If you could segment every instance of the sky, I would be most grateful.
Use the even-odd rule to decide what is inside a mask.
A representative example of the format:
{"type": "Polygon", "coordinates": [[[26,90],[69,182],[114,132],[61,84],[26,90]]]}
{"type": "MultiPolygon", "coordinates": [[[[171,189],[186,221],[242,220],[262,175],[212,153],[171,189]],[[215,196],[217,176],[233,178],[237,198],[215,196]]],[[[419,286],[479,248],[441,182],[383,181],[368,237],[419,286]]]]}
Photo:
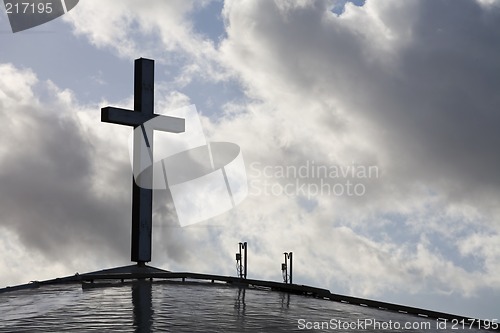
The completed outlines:
{"type": "Polygon", "coordinates": [[[241,241],[248,242],[248,277],[280,281],[283,252],[294,251],[294,283],[322,287],[334,292],[487,319],[500,319],[500,188],[498,147],[500,143],[500,0],[393,0],[344,2],[339,0],[229,0],[113,1],[83,0],[66,15],[38,27],[13,34],[4,10],[0,15],[0,254],[0,287],[130,264],[131,175],[127,144],[131,128],[100,122],[100,108],[109,105],[126,108],[133,107],[133,60],[142,57],[156,60],[155,85],[156,112],[166,114],[183,106],[196,105],[207,140],[236,143],[240,147],[245,164],[249,191],[246,199],[229,212],[184,228],[171,218],[171,206],[160,193],[154,197],[152,265],[170,270],[236,275],[234,255],[241,241]]]}

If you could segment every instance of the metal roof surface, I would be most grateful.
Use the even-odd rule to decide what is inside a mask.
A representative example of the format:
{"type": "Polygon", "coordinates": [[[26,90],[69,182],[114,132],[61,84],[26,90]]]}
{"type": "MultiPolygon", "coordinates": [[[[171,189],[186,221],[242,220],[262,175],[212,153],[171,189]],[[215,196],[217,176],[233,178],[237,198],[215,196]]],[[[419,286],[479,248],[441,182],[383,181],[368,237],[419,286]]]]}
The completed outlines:
{"type": "MultiPolygon", "coordinates": [[[[136,280],[111,286],[83,288],[81,283],[46,285],[31,289],[16,290],[0,294],[0,332],[150,332],[291,332],[295,331],[334,332],[376,332],[385,331],[432,332],[457,331],[448,324],[447,329],[439,328],[437,320],[331,301],[283,292],[264,290],[257,288],[241,288],[220,283],[180,282],[152,282],[148,280],[136,280]],[[402,329],[410,324],[412,329],[402,329]]],[[[466,329],[467,332],[480,332],[476,329],[466,329]]]]}

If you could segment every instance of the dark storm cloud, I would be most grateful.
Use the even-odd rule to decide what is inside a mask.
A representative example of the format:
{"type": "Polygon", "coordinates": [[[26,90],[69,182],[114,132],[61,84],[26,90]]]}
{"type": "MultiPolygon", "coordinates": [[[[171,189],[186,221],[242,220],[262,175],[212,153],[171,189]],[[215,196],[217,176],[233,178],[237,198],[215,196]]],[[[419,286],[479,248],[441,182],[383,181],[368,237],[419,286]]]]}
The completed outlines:
{"type": "Polygon", "coordinates": [[[363,115],[385,130],[385,141],[391,149],[394,166],[399,165],[405,169],[391,170],[410,181],[425,181],[430,187],[437,186],[453,201],[474,200],[476,196],[495,196],[494,201],[485,204],[489,206],[500,197],[500,179],[496,176],[500,163],[500,156],[496,153],[500,140],[500,100],[498,93],[500,86],[500,13],[499,7],[487,9],[480,7],[475,1],[420,1],[412,15],[418,18],[413,23],[411,38],[400,50],[397,58],[391,66],[392,73],[385,72],[366,76],[359,83],[360,89],[356,91],[366,102],[358,108],[363,115]]]}
{"type": "MultiPolygon", "coordinates": [[[[262,1],[248,9],[245,18],[251,29],[248,42],[238,42],[239,52],[252,67],[252,73],[261,71],[269,77],[269,85],[250,86],[257,96],[268,95],[279,90],[268,87],[285,87],[288,93],[323,101],[326,108],[317,111],[324,121],[318,128],[335,124],[332,128],[332,139],[351,129],[348,120],[349,115],[362,119],[373,127],[375,135],[369,139],[376,143],[377,149],[389,158],[386,162],[385,174],[403,190],[408,185],[421,182],[455,202],[468,201],[494,210],[500,194],[500,179],[495,175],[500,166],[500,155],[496,153],[500,140],[500,96],[500,6],[482,7],[475,1],[430,1],[411,1],[404,5],[387,5],[378,7],[375,3],[367,3],[371,8],[355,8],[357,20],[352,20],[353,14],[337,17],[329,11],[329,3],[325,1],[312,1],[306,6],[285,6],[282,2],[262,1]],[[329,99],[332,106],[339,102],[347,114],[347,119],[327,108],[329,99]]],[[[298,141],[310,138],[309,134],[305,132],[291,139],[298,141]]],[[[233,25],[234,34],[241,33],[238,29],[241,25],[233,25]]],[[[236,14],[231,20],[240,19],[236,14]]]]}
{"type": "MultiPolygon", "coordinates": [[[[61,103],[41,104],[35,98],[27,101],[30,105],[21,104],[9,108],[0,107],[0,117],[5,120],[0,136],[1,145],[5,151],[2,155],[0,173],[0,225],[15,231],[19,236],[21,242],[28,248],[54,259],[71,262],[72,257],[100,256],[104,258],[111,258],[118,252],[126,252],[129,229],[129,191],[130,173],[127,164],[122,164],[114,169],[115,173],[107,173],[100,168],[110,163],[109,156],[104,155],[98,156],[90,141],[76,117],[76,110],[71,110],[61,103]],[[107,184],[101,189],[96,188],[96,184],[107,184]]],[[[101,119],[95,118],[97,127],[101,119]]],[[[18,80],[23,78],[14,77],[10,80],[18,80]]]]}

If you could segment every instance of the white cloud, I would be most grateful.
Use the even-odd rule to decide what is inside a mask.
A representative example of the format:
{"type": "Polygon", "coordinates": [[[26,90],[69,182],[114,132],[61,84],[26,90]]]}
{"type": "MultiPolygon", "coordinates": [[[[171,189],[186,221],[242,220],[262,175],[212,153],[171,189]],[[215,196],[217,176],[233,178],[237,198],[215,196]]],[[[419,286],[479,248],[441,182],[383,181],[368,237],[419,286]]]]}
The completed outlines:
{"type": "Polygon", "coordinates": [[[24,69],[26,70],[17,71],[15,67],[11,64],[2,64],[0,68],[0,77],[4,78],[1,82],[0,91],[0,97],[2,101],[2,110],[7,110],[12,107],[21,104],[21,105],[31,103],[33,102],[34,94],[30,87],[37,82],[35,74],[30,70],[24,69]]]}
{"type": "Polygon", "coordinates": [[[173,64],[182,63],[182,74],[176,80],[185,84],[190,81],[193,75],[202,75],[206,79],[219,79],[226,76],[217,62],[217,55],[213,41],[194,31],[193,24],[189,19],[189,15],[193,10],[206,6],[211,0],[195,1],[190,0],[160,1],[149,1],[147,6],[140,2],[128,0],[116,3],[97,1],[86,1],[79,4],[77,13],[70,12],[65,18],[73,25],[75,34],[87,37],[91,43],[100,48],[109,48],[122,57],[132,59],[142,57],[151,58],[166,63],[173,64]]]}
{"type": "Polygon", "coordinates": [[[476,0],[477,2],[483,6],[487,7],[494,6],[498,6],[500,5],[500,1],[496,0],[476,0]]]}

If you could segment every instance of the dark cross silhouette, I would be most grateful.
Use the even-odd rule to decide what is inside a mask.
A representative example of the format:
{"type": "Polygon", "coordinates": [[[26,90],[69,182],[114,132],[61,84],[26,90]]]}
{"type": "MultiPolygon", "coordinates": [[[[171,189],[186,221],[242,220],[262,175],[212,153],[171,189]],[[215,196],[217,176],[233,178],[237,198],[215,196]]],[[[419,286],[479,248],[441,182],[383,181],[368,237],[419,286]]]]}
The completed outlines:
{"type": "MultiPolygon", "coordinates": [[[[101,121],[134,127],[134,134],[133,166],[134,170],[152,169],[153,159],[153,131],[158,130],[176,133],[184,132],[185,128],[184,119],[158,115],[154,113],[154,60],[141,58],[135,60],[134,81],[134,111],[111,107],[101,108],[101,121]],[[144,159],[143,150],[147,150],[148,159],[144,159]],[[140,131],[136,130],[140,126],[140,131]]],[[[139,177],[133,178],[132,221],[131,260],[141,265],[151,261],[152,226],[153,172],[143,172],[139,177]]]]}

